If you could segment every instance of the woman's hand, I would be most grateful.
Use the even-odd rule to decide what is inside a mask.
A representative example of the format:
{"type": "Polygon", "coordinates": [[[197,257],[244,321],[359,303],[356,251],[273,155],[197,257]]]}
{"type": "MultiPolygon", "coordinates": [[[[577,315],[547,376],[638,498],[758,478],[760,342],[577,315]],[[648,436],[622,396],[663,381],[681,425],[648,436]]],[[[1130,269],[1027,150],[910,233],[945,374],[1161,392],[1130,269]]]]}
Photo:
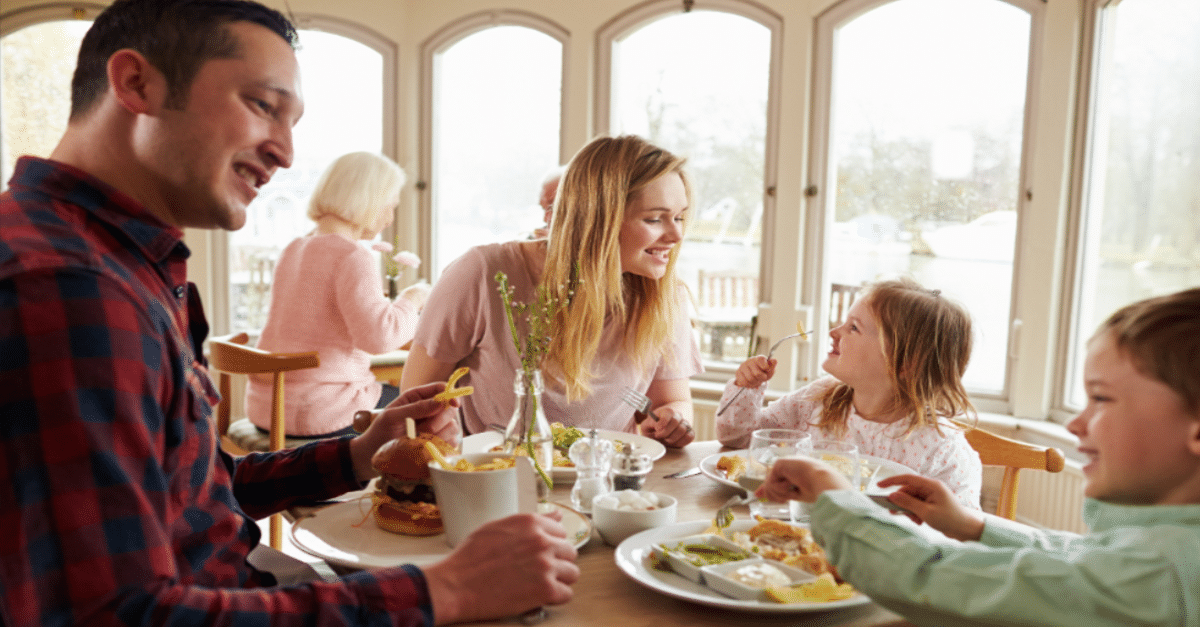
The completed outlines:
{"type": "Polygon", "coordinates": [[[666,406],[652,410],[660,418],[656,421],[652,418],[648,417],[641,425],[644,434],[657,440],[670,447],[681,448],[692,442],[695,438],[695,432],[690,422],[681,415],[671,406],[666,406]]]}
{"type": "Polygon", "coordinates": [[[977,540],[981,537],[984,526],[984,519],[974,511],[965,507],[944,484],[936,480],[913,474],[906,474],[886,478],[878,482],[879,487],[901,486],[899,490],[889,495],[889,501],[907,509],[911,519],[918,523],[923,522],[951,538],[964,541],[977,540]]]}
{"type": "Polygon", "coordinates": [[[764,356],[758,355],[747,360],[739,367],[735,374],[735,385],[744,388],[756,388],[763,383],[770,380],[774,374],[777,363],[776,359],[768,359],[764,356]]]}

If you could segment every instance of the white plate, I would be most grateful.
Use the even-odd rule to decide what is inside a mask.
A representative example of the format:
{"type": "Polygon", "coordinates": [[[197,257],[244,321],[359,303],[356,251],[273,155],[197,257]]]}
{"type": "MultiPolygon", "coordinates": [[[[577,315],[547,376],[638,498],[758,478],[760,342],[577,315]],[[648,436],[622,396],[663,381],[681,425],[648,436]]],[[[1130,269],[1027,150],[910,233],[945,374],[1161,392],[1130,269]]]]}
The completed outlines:
{"type": "MultiPolygon", "coordinates": [[[[596,429],[597,433],[601,438],[633,445],[635,454],[648,454],[653,462],[665,455],[666,449],[664,445],[656,440],[637,434],[601,429],[596,429]]],[[[503,439],[503,435],[495,431],[488,431],[464,437],[462,444],[462,453],[487,452],[500,445],[503,439]]],[[[575,481],[576,473],[574,467],[554,467],[551,478],[556,482],[569,483],[575,481]]]]}
{"type": "MultiPolygon", "coordinates": [[[[712,524],[707,521],[689,521],[643,531],[628,538],[617,547],[614,558],[619,568],[635,581],[646,587],[668,596],[708,606],[761,613],[791,613],[823,611],[870,603],[869,598],[860,593],[848,599],[823,603],[795,603],[785,604],[754,600],[741,600],[728,597],[704,585],[693,582],[673,572],[664,572],[650,568],[648,558],[654,545],[702,533],[712,524]]],[[[729,531],[740,531],[748,529],[757,523],[748,520],[734,521],[729,531]]]]}
{"type": "MultiPolygon", "coordinates": [[[[370,515],[371,501],[369,496],[352,501],[341,502],[319,510],[312,515],[298,520],[290,527],[289,534],[292,540],[301,550],[339,566],[360,569],[387,567],[407,563],[419,566],[434,562],[446,556],[450,551],[445,542],[444,534],[422,537],[404,536],[379,529],[370,515]]],[[[586,516],[568,507],[552,503],[561,511],[568,538],[572,538],[577,549],[587,543],[592,534],[592,523],[586,516]]]]}
{"type": "MultiPolygon", "coordinates": [[[[699,465],[702,473],[717,482],[736,488],[743,489],[736,481],[731,481],[726,478],[724,471],[717,469],[717,463],[722,456],[739,456],[747,459],[750,452],[746,449],[741,449],[714,454],[704,458],[699,465]]],[[[903,465],[884,458],[866,455],[862,455],[859,457],[867,463],[868,472],[872,472],[875,466],[879,466],[879,471],[872,483],[875,483],[887,477],[902,474],[913,474],[915,471],[903,465]]],[[[895,488],[882,489],[877,487],[870,487],[864,491],[870,494],[884,494],[893,492],[895,488]]]]}

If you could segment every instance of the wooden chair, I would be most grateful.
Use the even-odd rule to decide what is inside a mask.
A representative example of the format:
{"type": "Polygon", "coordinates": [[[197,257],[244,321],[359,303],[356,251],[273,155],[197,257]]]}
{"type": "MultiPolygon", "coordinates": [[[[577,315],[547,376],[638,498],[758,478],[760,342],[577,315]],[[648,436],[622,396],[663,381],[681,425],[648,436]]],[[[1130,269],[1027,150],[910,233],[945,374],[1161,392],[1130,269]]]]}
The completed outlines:
{"type": "MultiPolygon", "coordinates": [[[[208,340],[210,368],[219,372],[218,385],[222,400],[217,406],[216,427],[223,448],[232,455],[244,455],[254,450],[273,451],[282,449],[286,446],[284,415],[284,380],[286,372],[319,366],[319,354],[315,351],[300,353],[271,353],[247,345],[249,338],[244,332],[230,336],[216,337],[208,340]],[[256,438],[256,442],[248,443],[246,437],[238,437],[235,433],[258,434],[257,428],[246,418],[231,423],[232,375],[264,374],[269,373],[274,375],[270,433],[267,438],[256,438]]],[[[280,549],[282,536],[282,519],[279,513],[270,517],[270,547],[280,549]]]]}
{"type": "Polygon", "coordinates": [[[859,286],[834,283],[831,286],[831,296],[828,321],[830,330],[840,325],[844,322],[845,314],[856,299],[860,288],[859,286]]]}
{"type": "Polygon", "coordinates": [[[1021,469],[1034,469],[1054,473],[1061,472],[1065,465],[1065,456],[1059,448],[1043,447],[1007,438],[980,428],[960,424],[964,429],[965,437],[978,454],[983,465],[1004,467],[1004,473],[996,511],[996,515],[1015,521],[1019,483],[1019,473],[1021,469]]]}

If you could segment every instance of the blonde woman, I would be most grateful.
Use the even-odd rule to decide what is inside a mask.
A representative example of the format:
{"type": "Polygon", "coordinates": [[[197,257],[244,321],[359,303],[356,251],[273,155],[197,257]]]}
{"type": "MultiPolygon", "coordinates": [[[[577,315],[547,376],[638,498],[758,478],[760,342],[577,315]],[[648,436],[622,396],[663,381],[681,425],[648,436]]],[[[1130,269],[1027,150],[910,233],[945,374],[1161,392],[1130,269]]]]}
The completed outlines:
{"type": "MultiPolygon", "coordinates": [[[[564,304],[551,324],[551,344],[541,367],[546,382],[543,403],[548,419],[573,426],[634,432],[637,428],[632,409],[619,401],[625,386],[647,393],[660,420],[642,422],[642,433],[677,448],[694,440],[689,378],[702,370],[674,270],[691,196],[682,159],[635,136],[595,139],[574,156],[561,180],[548,239],[477,246],[448,266],[430,296],[403,373],[401,389],[447,378],[456,367],[468,366],[475,394],[463,398],[464,427],[469,434],[507,424],[514,408],[513,376],[521,363],[510,333],[494,275],[505,272],[516,302],[533,302],[536,286],[542,286],[564,304]]],[[[524,319],[517,315],[519,333],[528,333],[524,319]]]]}
{"type": "Polygon", "coordinates": [[[948,485],[963,505],[980,510],[981,462],[959,428],[947,419],[975,413],[961,381],[970,357],[972,341],[970,316],[961,306],[907,278],[870,284],[848,311],[844,323],[830,331],[831,349],[822,368],[832,376],[822,378],[763,407],[764,386],[774,373],[776,362],[759,355],[744,362],[726,388],[720,407],[730,406],[716,419],[717,438],[728,447],[746,448],[752,431],[763,427],[812,430],[815,438],[846,440],[856,444],[862,454],[889,459],[948,485]],[[734,396],[743,387],[746,393],[734,396]]]}
{"type": "MultiPolygon", "coordinates": [[[[410,286],[392,302],[383,293],[378,263],[362,240],[372,240],[392,222],[405,176],[401,168],[385,156],[357,151],[336,159],[321,176],[311,199],[307,214],[317,225],[314,231],[291,242],[280,255],[274,274],[268,318],[257,347],[276,352],[319,351],[321,364],[316,368],[289,373],[285,390],[286,431],[289,438],[319,438],[352,433],[351,422],[355,411],[384,405],[398,394],[394,387],[386,391],[370,372],[370,355],[399,348],[413,337],[418,315],[430,288],[424,285],[410,286]]],[[[251,377],[246,396],[247,414],[260,429],[268,430],[273,382],[268,374],[251,377]]]]}

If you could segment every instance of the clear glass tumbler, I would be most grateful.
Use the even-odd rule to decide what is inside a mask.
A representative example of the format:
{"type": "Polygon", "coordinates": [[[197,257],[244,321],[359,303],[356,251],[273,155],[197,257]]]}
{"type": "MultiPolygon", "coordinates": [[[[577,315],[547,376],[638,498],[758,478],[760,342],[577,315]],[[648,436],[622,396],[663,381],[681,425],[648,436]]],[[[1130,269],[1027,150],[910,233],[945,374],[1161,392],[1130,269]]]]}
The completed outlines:
{"type": "MultiPolygon", "coordinates": [[[[746,473],[749,477],[765,478],[771,467],[777,459],[807,455],[813,450],[812,437],[805,431],[786,429],[761,429],[752,432],[749,453],[748,465],[746,473]]],[[[750,516],[791,521],[797,521],[801,513],[798,502],[794,501],[779,503],[761,500],[750,502],[750,516]]]]}

